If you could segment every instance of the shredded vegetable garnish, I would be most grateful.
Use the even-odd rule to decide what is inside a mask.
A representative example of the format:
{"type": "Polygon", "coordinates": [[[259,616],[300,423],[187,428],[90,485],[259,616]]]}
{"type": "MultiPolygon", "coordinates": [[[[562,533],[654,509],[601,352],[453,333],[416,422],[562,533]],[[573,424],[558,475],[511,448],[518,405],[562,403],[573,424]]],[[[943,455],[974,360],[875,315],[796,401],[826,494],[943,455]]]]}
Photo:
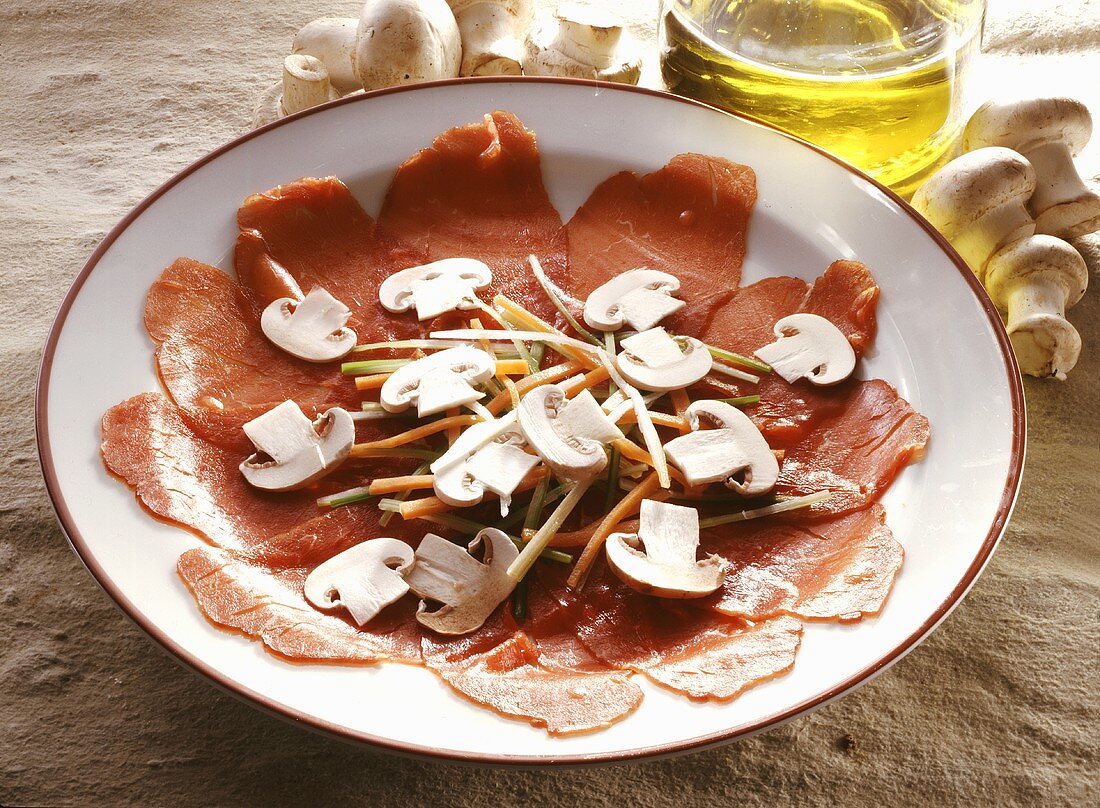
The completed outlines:
{"type": "Polygon", "coordinates": [[[751,396],[747,396],[728,398],[722,398],[716,400],[735,406],[746,406],[760,403],[761,397],[758,395],[753,395],[751,396]]]}
{"type": "MultiPolygon", "coordinates": [[[[477,523],[477,522],[447,513],[431,514],[419,517],[421,520],[452,529],[472,537],[489,526],[477,523]]],[[[575,558],[571,555],[564,552],[552,549],[546,549],[539,557],[564,564],[571,564],[575,558]]],[[[508,533],[508,537],[518,549],[523,549],[524,543],[522,539],[508,533]]]]}
{"type": "Polygon", "coordinates": [[[629,398],[633,402],[638,424],[662,488],[669,488],[671,484],[668,467],[662,443],[648,414],[645,401],[640,392],[624,380],[615,367],[612,357],[604,349],[599,349],[599,356],[610,377],[629,398]]]}
{"type": "MultiPolygon", "coordinates": [[[[430,469],[430,462],[426,461],[420,464],[413,472],[413,476],[423,475],[430,469]]],[[[391,511],[387,511],[382,514],[379,523],[382,527],[386,527],[395,514],[391,511]]],[[[397,494],[397,502],[405,501],[411,494],[411,490],[406,490],[397,494]]]]}
{"type": "MultiPolygon", "coordinates": [[[[521,379],[515,383],[517,393],[520,397],[539,385],[554,383],[573,374],[582,367],[581,363],[574,360],[562,364],[553,366],[521,379]]],[[[501,412],[511,399],[510,392],[498,396],[487,404],[487,409],[495,415],[501,412]]]]}
{"type": "Polygon", "coordinates": [[[639,486],[622,498],[616,506],[608,513],[589,539],[567,581],[567,587],[577,588],[583,580],[595,558],[607,538],[613,531],[616,525],[627,517],[633,515],[640,507],[641,501],[651,494],[657,495],[661,483],[656,473],[651,473],[639,486]]]}
{"type": "Polygon", "coordinates": [[[587,341],[595,345],[600,344],[600,340],[591,332],[582,326],[571,313],[555,289],[553,284],[545,273],[536,256],[532,254],[528,256],[528,262],[534,276],[551,302],[562,315],[573,329],[587,341]]]}
{"type": "MultiPolygon", "coordinates": [[[[454,507],[435,496],[431,496],[414,500],[400,502],[397,511],[405,521],[435,514],[444,513],[454,509],[454,507]]],[[[547,474],[546,468],[537,467],[530,472],[526,476],[515,489],[516,493],[528,490],[534,487],[541,478],[547,474]]],[[[485,499],[496,498],[496,495],[486,492],[485,499]]],[[[383,502],[392,502],[396,500],[383,500],[378,504],[381,508],[383,502]]],[[[392,510],[392,508],[383,508],[383,510],[392,510]]]]}
{"type": "MultiPolygon", "coordinates": [[[[559,337],[566,337],[562,332],[508,298],[502,295],[497,295],[492,303],[501,311],[505,319],[511,319],[516,325],[535,333],[555,335],[559,337]]],[[[584,362],[590,367],[595,366],[595,362],[590,354],[592,346],[577,340],[582,349],[578,350],[566,344],[558,344],[555,349],[565,357],[579,360],[584,362]]],[[[544,341],[538,344],[549,344],[544,341]]]]}
{"type": "Polygon", "coordinates": [[[354,445],[351,450],[351,457],[367,457],[370,450],[395,448],[447,430],[453,426],[469,426],[482,420],[476,415],[459,415],[441,419],[415,428],[385,439],[354,445]]]}
{"type": "Polygon", "coordinates": [[[473,401],[465,404],[473,413],[485,421],[490,421],[494,419],[494,414],[484,405],[477,401],[473,401]]]}
{"type": "Polygon", "coordinates": [[[415,360],[408,358],[400,358],[398,359],[390,359],[370,360],[342,363],[341,372],[346,375],[360,375],[390,373],[410,363],[415,360]]]}
{"type": "Polygon", "coordinates": [[[726,350],[709,345],[707,345],[707,350],[715,357],[739,364],[759,371],[763,373],[769,373],[773,370],[769,365],[759,360],[726,350]]]}
{"type": "Polygon", "coordinates": [[[356,377],[355,382],[356,389],[360,391],[378,389],[382,387],[387,379],[390,377],[391,373],[380,373],[374,375],[360,376],[356,377]]]}
{"type": "Polygon", "coordinates": [[[554,510],[546,521],[536,532],[507,570],[508,576],[517,581],[522,580],[536,560],[579,502],[591,484],[591,479],[576,483],[562,501],[554,510]]]}
{"type": "Polygon", "coordinates": [[[749,520],[804,508],[827,501],[832,496],[832,492],[824,491],[808,495],[782,500],[773,504],[754,509],[700,519],[699,524],[701,529],[715,527],[735,522],[749,520]]]}
{"type": "Polygon", "coordinates": [[[424,339],[411,339],[386,342],[373,343],[360,345],[352,349],[352,353],[360,353],[379,350],[420,349],[444,349],[458,347],[462,347],[465,342],[424,339]]]}
{"type": "Polygon", "coordinates": [[[564,335],[545,333],[537,331],[498,331],[483,329],[456,329],[432,332],[433,337],[452,339],[458,339],[467,338],[471,340],[509,341],[513,338],[529,341],[534,341],[576,349],[577,351],[592,354],[596,351],[595,347],[578,339],[564,335]]]}
{"type": "Polygon", "coordinates": [[[354,421],[368,421],[379,420],[402,419],[407,419],[415,415],[415,412],[392,413],[380,408],[360,411],[352,411],[348,413],[354,421]]]}
{"type": "Polygon", "coordinates": [[[620,466],[621,454],[617,447],[612,446],[610,450],[606,476],[607,484],[605,499],[605,510],[610,511],[615,503],[620,472],[620,466]]]}
{"type": "Polygon", "coordinates": [[[333,508],[367,500],[372,499],[374,495],[370,493],[368,487],[359,486],[337,493],[325,496],[317,499],[316,504],[320,507],[326,507],[333,508]]]}
{"type": "Polygon", "coordinates": [[[351,456],[359,459],[382,458],[413,458],[430,461],[437,459],[441,453],[434,450],[405,446],[389,448],[361,448],[353,447],[351,456]]]}
{"type": "Polygon", "coordinates": [[[760,381],[760,377],[752,374],[747,373],[720,363],[714,362],[711,367],[711,372],[715,372],[755,384],[760,381]]]}
{"type": "Polygon", "coordinates": [[[378,495],[433,488],[434,475],[417,474],[405,476],[385,478],[377,478],[372,481],[367,489],[371,495],[378,495]]]}

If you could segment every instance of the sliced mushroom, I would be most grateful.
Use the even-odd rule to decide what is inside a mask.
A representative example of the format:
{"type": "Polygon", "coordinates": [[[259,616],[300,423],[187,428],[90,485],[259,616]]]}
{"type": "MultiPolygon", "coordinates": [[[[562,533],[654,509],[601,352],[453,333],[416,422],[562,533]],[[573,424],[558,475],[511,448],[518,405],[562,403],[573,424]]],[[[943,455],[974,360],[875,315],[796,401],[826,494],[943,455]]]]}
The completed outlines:
{"type": "Polygon", "coordinates": [[[384,608],[400,599],[409,589],[404,576],[414,563],[414,553],[409,545],[396,539],[383,537],[365,541],[325,561],[310,573],[304,584],[304,595],[313,606],[324,611],[332,611],[342,607],[348,611],[357,625],[362,626],[369,622],[384,608]]]}
{"type": "Polygon", "coordinates": [[[803,378],[818,386],[835,385],[850,376],[855,367],[856,358],[853,348],[843,333],[831,321],[817,315],[806,313],[798,313],[779,319],[773,329],[778,340],[755,351],[756,356],[770,365],[775,372],[787,381],[792,383],[803,378]]]}
{"type": "Polygon", "coordinates": [[[355,438],[354,423],[349,413],[339,408],[329,409],[315,421],[310,421],[294,401],[288,400],[243,425],[243,430],[258,450],[238,466],[247,482],[254,487],[270,491],[286,491],[304,487],[336,468],[348,457],[355,438]]]}
{"type": "Polygon", "coordinates": [[[415,308],[419,321],[429,320],[452,310],[468,310],[478,308],[479,302],[475,290],[486,287],[492,280],[492,274],[487,265],[480,261],[468,258],[450,258],[402,270],[390,276],[379,287],[379,298],[381,305],[390,312],[399,313],[415,308]]]}
{"type": "Polygon", "coordinates": [[[517,412],[520,427],[527,441],[543,460],[558,476],[573,480],[589,479],[604,469],[609,460],[603,446],[611,441],[623,438],[623,434],[609,418],[588,390],[584,390],[572,399],[567,399],[562,386],[550,384],[535,388],[523,398],[517,412]]]}
{"type": "Polygon", "coordinates": [[[656,327],[624,339],[621,343],[622,350],[616,357],[615,361],[619,371],[629,383],[646,390],[664,392],[684,388],[699,381],[711,370],[713,359],[709,351],[703,343],[691,337],[672,338],[662,327],[656,327]]]}
{"type": "MultiPolygon", "coordinates": [[[[444,467],[432,476],[435,494],[446,503],[455,507],[469,507],[480,503],[486,491],[496,494],[500,500],[501,516],[507,516],[510,507],[511,495],[530,471],[539,463],[539,457],[524,451],[525,439],[518,429],[513,428],[491,439],[462,461],[444,467]]],[[[496,427],[491,421],[470,426],[465,432],[488,431],[496,427]]]]}
{"type": "Polygon", "coordinates": [[[763,494],[771,490],[777,482],[779,470],[778,462],[764,438],[748,416],[740,410],[724,402],[709,400],[692,402],[684,413],[693,431],[672,440],[663,447],[667,457],[683,474],[689,485],[695,486],[721,482],[727,487],[749,497],[763,494]],[[700,431],[701,419],[705,419],[717,428],[700,431]]]}
{"type": "Polygon", "coordinates": [[[673,275],[653,269],[640,268],[625,272],[613,278],[596,289],[586,299],[583,315],[587,324],[595,329],[603,331],[615,331],[626,325],[639,332],[646,331],[654,327],[664,318],[684,308],[685,302],[673,296],[680,288],[679,280],[673,275]]]}
{"type": "Polygon", "coordinates": [[[516,582],[506,574],[507,568],[518,555],[518,549],[503,531],[487,527],[477,534],[466,549],[432,533],[426,534],[416,551],[416,564],[406,576],[408,587],[422,599],[416,618],[423,625],[441,634],[452,635],[467,634],[479,628],[494,610],[514,589],[516,582]],[[429,612],[428,600],[441,603],[442,607],[429,612]],[[472,554],[483,549],[483,561],[478,561],[472,554]]]}
{"type": "Polygon", "coordinates": [[[669,598],[699,598],[712,593],[722,585],[728,564],[716,555],[711,555],[702,560],[696,559],[699,540],[699,522],[697,509],[647,499],[641,502],[639,531],[635,534],[612,533],[606,541],[606,554],[609,565],[615,574],[630,587],[645,594],[669,598]]]}
{"type": "Polygon", "coordinates": [[[314,287],[300,302],[291,298],[278,298],[265,308],[261,317],[261,330],[270,341],[291,355],[310,362],[329,362],[345,356],[355,345],[357,336],[354,330],[345,327],[351,315],[350,309],[321,287],[314,287]]]}
{"type": "Polygon", "coordinates": [[[381,388],[380,399],[383,408],[390,412],[402,412],[415,402],[419,417],[425,417],[481,399],[486,395],[473,386],[489,380],[495,369],[495,362],[492,356],[477,348],[463,346],[438,352],[404,365],[390,375],[381,388]]]}

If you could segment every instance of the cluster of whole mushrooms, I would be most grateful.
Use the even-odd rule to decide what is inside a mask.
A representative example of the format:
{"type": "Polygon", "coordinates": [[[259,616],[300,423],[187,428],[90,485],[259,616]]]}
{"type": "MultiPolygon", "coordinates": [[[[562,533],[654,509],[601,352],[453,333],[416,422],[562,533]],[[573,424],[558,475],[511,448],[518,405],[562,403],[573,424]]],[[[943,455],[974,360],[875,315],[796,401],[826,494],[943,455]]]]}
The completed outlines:
{"type": "Polygon", "coordinates": [[[1086,186],[1072,161],[1089,141],[1092,130],[1091,116],[1082,102],[1067,98],[1043,98],[1009,102],[987,102],[974,113],[963,131],[963,155],[940,169],[913,195],[913,205],[949,240],[982,282],[1003,315],[1022,373],[1063,380],[1078,361],[1082,345],[1080,335],[1065,317],[1065,311],[1078,302],[1086,289],[1089,274],[1083,258],[1067,240],[1100,230],[1100,197],[1086,186]]]}
{"type": "Polygon", "coordinates": [[[623,20],[593,4],[562,3],[545,20],[535,21],[534,0],[366,0],[359,18],[320,18],[309,23],[293,38],[292,53],[284,59],[282,78],[263,95],[254,113],[254,128],[344,95],[399,85],[465,76],[538,75],[590,78],[636,85],[641,74],[642,46],[625,30],[623,20]]]}

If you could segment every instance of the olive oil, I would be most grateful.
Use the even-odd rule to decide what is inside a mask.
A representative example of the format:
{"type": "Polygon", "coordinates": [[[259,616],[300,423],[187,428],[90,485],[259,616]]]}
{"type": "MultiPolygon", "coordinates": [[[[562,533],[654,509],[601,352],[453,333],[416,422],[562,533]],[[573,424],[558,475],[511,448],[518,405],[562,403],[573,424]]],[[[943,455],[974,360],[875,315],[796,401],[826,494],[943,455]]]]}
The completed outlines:
{"type": "Polygon", "coordinates": [[[907,197],[931,171],[950,158],[961,129],[967,72],[979,50],[985,0],[664,0],[661,24],[662,72],[669,90],[767,121],[839,155],[907,197]]]}

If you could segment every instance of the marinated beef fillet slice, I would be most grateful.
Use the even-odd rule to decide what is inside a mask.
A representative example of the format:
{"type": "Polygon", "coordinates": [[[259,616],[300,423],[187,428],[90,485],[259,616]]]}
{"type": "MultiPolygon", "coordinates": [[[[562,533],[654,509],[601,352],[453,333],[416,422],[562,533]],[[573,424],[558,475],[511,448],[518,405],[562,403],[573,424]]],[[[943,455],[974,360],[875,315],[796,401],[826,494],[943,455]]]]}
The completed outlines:
{"type": "Polygon", "coordinates": [[[358,407],[361,396],[336,364],[318,365],[295,359],[271,344],[260,331],[258,313],[248,294],[235,281],[219,269],[183,257],[167,268],[149,290],[144,321],[150,336],[158,343],[155,356],[158,373],[168,393],[183,408],[237,409],[258,405],[273,405],[289,398],[303,405],[358,407]]]}
{"type": "Polygon", "coordinates": [[[642,701],[642,692],[624,672],[605,669],[582,672],[557,665],[548,659],[524,631],[508,633],[512,623],[509,616],[499,609],[483,628],[468,638],[443,638],[427,633],[423,641],[424,663],[460,695],[505,717],[527,721],[553,735],[572,735],[603,729],[629,715],[642,701]]]}
{"type": "MultiPolygon", "coordinates": [[[[398,170],[388,192],[379,219],[380,226],[415,249],[425,252],[428,262],[453,257],[471,257],[485,262],[494,274],[491,288],[482,292],[487,300],[495,293],[504,293],[551,323],[560,317],[531,273],[526,256],[535,254],[550,277],[563,286],[567,243],[558,213],[549,200],[542,179],[540,158],[534,137],[513,114],[493,111],[480,123],[451,129],[436,138],[432,145],[410,158],[398,170]]],[[[470,312],[485,321],[487,315],[470,312]]]]}
{"type": "Polygon", "coordinates": [[[602,182],[568,222],[569,250],[568,288],[580,307],[592,290],[627,270],[644,267],[671,273],[681,281],[679,296],[687,306],[661,323],[672,332],[698,336],[733,297],[740,281],[749,217],[756,200],[756,184],[753,169],[723,159],[694,154],[680,154],[658,171],[642,176],[623,171],[602,182]]]}
{"type": "Polygon", "coordinates": [[[903,550],[885,523],[885,510],[877,503],[870,508],[828,521],[805,524],[796,524],[765,520],[731,524],[703,532],[701,544],[705,552],[719,555],[732,564],[713,606],[718,612],[755,621],[786,614],[804,620],[839,620],[845,623],[880,613],[903,561],[903,550]]]}
{"type": "Polygon", "coordinates": [[[281,294],[281,283],[271,281],[281,271],[290,275],[304,293],[316,286],[323,287],[353,311],[349,324],[367,343],[415,337],[418,332],[416,320],[408,315],[393,315],[382,308],[378,300],[378,287],[391,273],[425,262],[426,252],[391,238],[369,217],[341,180],[330,178],[304,178],[247,198],[238,212],[239,234],[235,254],[236,273],[261,309],[281,294]]]}
{"type": "Polygon", "coordinates": [[[613,667],[638,671],[660,685],[694,699],[728,701],[757,684],[787,672],[793,665],[801,637],[801,624],[792,618],[780,617],[755,623],[717,613],[705,605],[647,597],[631,590],[612,575],[601,561],[594,572],[581,592],[559,592],[560,601],[574,613],[578,637],[595,657],[613,667]]]}
{"type": "Polygon", "coordinates": [[[408,603],[400,602],[388,607],[367,626],[360,629],[338,616],[318,612],[304,598],[301,592],[306,570],[288,570],[276,572],[251,564],[228,551],[209,547],[201,547],[184,552],[177,562],[177,572],[191,591],[204,615],[213,623],[242,633],[263,643],[266,649],[279,656],[298,661],[370,663],[384,661],[419,662],[420,641],[413,613],[408,603]]]}

